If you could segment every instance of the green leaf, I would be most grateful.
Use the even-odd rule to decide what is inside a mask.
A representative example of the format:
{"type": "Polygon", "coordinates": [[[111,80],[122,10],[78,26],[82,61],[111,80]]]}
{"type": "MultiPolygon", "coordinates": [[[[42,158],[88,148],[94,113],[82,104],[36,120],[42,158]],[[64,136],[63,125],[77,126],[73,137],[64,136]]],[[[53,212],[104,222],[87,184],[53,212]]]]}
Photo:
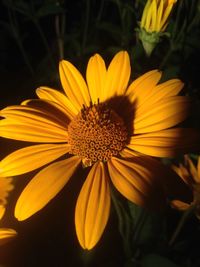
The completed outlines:
{"type": "Polygon", "coordinates": [[[48,15],[59,14],[64,12],[64,10],[61,6],[57,5],[54,3],[51,3],[47,4],[41,7],[37,12],[36,16],[39,17],[43,17],[48,15]]]}
{"type": "Polygon", "coordinates": [[[166,267],[180,267],[167,258],[161,256],[157,254],[149,254],[145,256],[144,256],[141,261],[141,267],[157,267],[155,266],[161,267],[159,266],[166,267]]]}
{"type": "Polygon", "coordinates": [[[138,244],[148,246],[156,245],[158,239],[162,238],[163,230],[163,219],[160,213],[153,212],[149,212],[142,208],[128,201],[131,218],[132,223],[133,221],[133,240],[132,238],[133,244],[138,244]]]}

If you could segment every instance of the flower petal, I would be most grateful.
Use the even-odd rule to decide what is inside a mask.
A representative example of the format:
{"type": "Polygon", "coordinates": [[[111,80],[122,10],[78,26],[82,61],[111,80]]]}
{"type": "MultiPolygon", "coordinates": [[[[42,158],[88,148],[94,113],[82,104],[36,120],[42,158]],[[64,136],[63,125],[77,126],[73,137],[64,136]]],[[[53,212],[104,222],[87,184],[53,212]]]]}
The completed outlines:
{"type": "Polygon", "coordinates": [[[53,142],[54,143],[66,142],[68,137],[67,131],[61,128],[51,125],[47,125],[44,123],[39,123],[39,125],[31,123],[30,119],[26,122],[28,123],[24,122],[23,123],[13,119],[2,119],[4,120],[0,120],[0,129],[1,137],[9,138],[11,139],[25,141],[34,142],[49,143],[53,142]]]}
{"type": "Polygon", "coordinates": [[[174,157],[179,154],[193,150],[196,146],[196,142],[199,138],[199,134],[192,129],[174,128],[156,132],[144,134],[132,136],[129,143],[127,147],[133,150],[147,155],[159,157],[174,157]]]}
{"type": "Polygon", "coordinates": [[[39,98],[46,100],[52,101],[56,103],[61,106],[62,106],[63,109],[66,110],[67,115],[71,118],[73,118],[79,111],[80,110],[76,109],[72,102],[62,93],[57,90],[46,87],[39,87],[38,89],[37,87],[36,94],[37,94],[39,98]]]}
{"type": "Polygon", "coordinates": [[[126,94],[129,97],[130,101],[134,103],[136,109],[141,105],[144,103],[146,104],[146,100],[152,93],[154,88],[159,81],[161,77],[161,72],[157,70],[153,70],[144,74],[132,82],[128,88],[126,94]]]}
{"type": "Polygon", "coordinates": [[[141,113],[146,112],[149,108],[150,106],[154,105],[158,105],[161,100],[171,96],[176,96],[182,89],[184,85],[180,80],[176,79],[172,79],[157,85],[152,88],[152,91],[151,89],[147,98],[146,98],[144,103],[138,108],[138,112],[141,113]]]}
{"type": "Polygon", "coordinates": [[[184,158],[185,158],[186,166],[188,166],[188,169],[191,175],[189,176],[191,176],[193,180],[193,184],[196,183],[200,182],[199,181],[198,173],[196,168],[194,164],[191,159],[190,159],[188,155],[185,155],[184,158]]]}
{"type": "Polygon", "coordinates": [[[163,2],[165,1],[159,1],[158,13],[157,18],[155,30],[158,32],[162,31],[161,30],[161,26],[160,26],[163,13],[163,7],[164,9],[163,2]]]}
{"type": "Polygon", "coordinates": [[[14,229],[4,228],[0,228],[0,245],[1,245],[7,242],[8,241],[9,241],[17,235],[17,233],[14,229]]]}
{"type": "Polygon", "coordinates": [[[63,188],[70,178],[78,166],[80,162],[79,158],[74,156],[70,158],[54,163],[43,169],[30,181],[21,194],[16,204],[15,211],[15,217],[20,221],[24,220],[28,218],[37,212],[45,206],[51,199],[55,197],[58,192],[63,188]]]}
{"type": "Polygon", "coordinates": [[[198,182],[200,183],[200,155],[198,158],[197,167],[198,179],[199,181],[198,182]]]}
{"type": "Polygon", "coordinates": [[[146,133],[166,129],[175,125],[183,121],[188,116],[188,112],[189,108],[191,102],[189,98],[181,96],[177,96],[173,97],[170,97],[166,98],[161,101],[156,105],[154,104],[150,106],[149,105],[145,112],[141,112],[137,110],[136,109],[135,116],[133,127],[134,134],[146,133]]]}
{"type": "Polygon", "coordinates": [[[0,221],[2,219],[5,213],[5,206],[4,205],[0,205],[0,221]]]}
{"type": "Polygon", "coordinates": [[[108,168],[111,179],[114,185],[121,194],[128,199],[138,205],[147,208],[154,209],[162,204],[163,206],[163,202],[161,201],[158,202],[158,198],[160,199],[161,192],[161,188],[157,190],[158,185],[154,175],[154,170],[153,173],[151,169],[146,168],[141,164],[137,163],[137,157],[133,157],[128,159],[121,159],[113,157],[108,163],[108,168]]]}
{"type": "Polygon", "coordinates": [[[76,109],[80,111],[81,110],[83,105],[88,106],[91,100],[89,94],[87,86],[82,76],[78,70],[69,62],[64,60],[62,60],[59,65],[60,77],[63,88],[70,101],[71,101],[76,109]]]}
{"type": "Polygon", "coordinates": [[[16,151],[10,154],[6,157],[0,162],[0,175],[3,176],[13,176],[25,173],[36,169],[46,164],[51,162],[65,154],[69,152],[70,145],[66,144],[42,144],[40,145],[36,145],[23,148],[16,151]]]}
{"type": "Polygon", "coordinates": [[[130,65],[130,61],[128,53],[126,51],[122,51],[118,53],[117,53],[112,60],[108,68],[107,72],[105,85],[103,93],[104,101],[108,99],[117,95],[123,95],[126,91],[130,76],[131,69],[130,65]]]}
{"type": "Polygon", "coordinates": [[[77,236],[79,241],[81,245],[84,249],[92,249],[96,244],[99,240],[103,232],[108,220],[110,208],[110,194],[107,174],[104,168],[103,163],[99,162],[99,163],[94,164],[82,188],[77,201],[75,215],[75,220],[77,236]]]}
{"type": "Polygon", "coordinates": [[[21,106],[25,106],[30,107],[34,109],[38,112],[41,112],[42,114],[46,114],[46,116],[50,117],[57,122],[65,127],[69,123],[71,118],[71,114],[62,106],[53,101],[41,99],[30,99],[23,101],[21,104],[21,106]]]}
{"type": "Polygon", "coordinates": [[[183,211],[187,210],[190,206],[189,204],[179,200],[175,200],[171,201],[171,207],[177,209],[181,211],[183,211]]]}
{"type": "Polygon", "coordinates": [[[87,70],[86,74],[87,80],[88,85],[91,98],[93,103],[97,103],[97,102],[99,98],[100,102],[102,101],[103,97],[103,89],[105,84],[106,72],[106,68],[105,63],[101,56],[97,54],[96,54],[92,57],[91,57],[88,63],[87,70]]]}
{"type": "Polygon", "coordinates": [[[193,183],[194,183],[193,179],[189,173],[187,169],[183,164],[179,164],[179,167],[175,166],[177,165],[172,165],[171,167],[177,174],[187,185],[189,187],[190,187],[191,190],[193,190],[193,183]]]}
{"type": "Polygon", "coordinates": [[[11,106],[7,107],[0,111],[0,115],[5,118],[12,119],[19,122],[29,124],[37,124],[37,125],[45,128],[45,126],[48,127],[57,127],[62,129],[67,130],[67,123],[65,122],[69,121],[69,117],[65,117],[65,121],[60,120],[58,114],[59,116],[59,113],[55,115],[54,113],[47,112],[44,110],[40,110],[29,106],[21,105],[17,105],[15,106],[11,106]]]}
{"type": "Polygon", "coordinates": [[[168,166],[163,164],[158,160],[149,156],[143,155],[136,152],[132,150],[125,148],[120,154],[123,158],[132,160],[133,161],[142,166],[150,172],[153,177],[152,183],[157,187],[157,183],[158,185],[158,190],[154,191],[155,196],[152,195],[152,198],[155,197],[154,205],[156,206],[156,201],[158,202],[157,204],[161,203],[161,208],[164,200],[163,197],[163,192],[166,197],[172,199],[179,199],[187,202],[192,200],[192,196],[191,191],[182,179],[168,166]]]}

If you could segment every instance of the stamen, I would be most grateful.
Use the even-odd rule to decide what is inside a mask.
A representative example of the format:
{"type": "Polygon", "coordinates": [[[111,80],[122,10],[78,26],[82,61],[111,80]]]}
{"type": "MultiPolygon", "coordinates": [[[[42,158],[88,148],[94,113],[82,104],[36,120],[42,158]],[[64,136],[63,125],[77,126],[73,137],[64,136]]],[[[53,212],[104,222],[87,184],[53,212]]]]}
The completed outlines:
{"type": "Polygon", "coordinates": [[[92,104],[91,102],[89,107],[85,107],[84,104],[81,111],[69,125],[68,128],[68,133],[69,137],[68,142],[71,146],[70,153],[81,157],[83,162],[84,166],[90,166],[98,161],[105,161],[109,160],[112,156],[116,156],[123,148],[127,140],[128,135],[127,130],[125,126],[123,121],[116,112],[111,109],[109,109],[104,105],[99,103],[99,98],[98,100],[98,104],[92,104]]]}

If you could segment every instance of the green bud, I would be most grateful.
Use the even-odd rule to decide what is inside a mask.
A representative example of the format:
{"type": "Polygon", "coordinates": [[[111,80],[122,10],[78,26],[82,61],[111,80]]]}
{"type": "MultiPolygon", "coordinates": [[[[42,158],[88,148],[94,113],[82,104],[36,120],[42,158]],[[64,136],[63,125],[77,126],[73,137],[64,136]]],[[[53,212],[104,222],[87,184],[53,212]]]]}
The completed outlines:
{"type": "Polygon", "coordinates": [[[142,44],[147,56],[149,57],[156,46],[160,41],[161,40],[161,36],[165,35],[164,34],[160,32],[147,32],[145,29],[141,28],[137,30],[139,32],[138,36],[142,43],[142,44]]]}

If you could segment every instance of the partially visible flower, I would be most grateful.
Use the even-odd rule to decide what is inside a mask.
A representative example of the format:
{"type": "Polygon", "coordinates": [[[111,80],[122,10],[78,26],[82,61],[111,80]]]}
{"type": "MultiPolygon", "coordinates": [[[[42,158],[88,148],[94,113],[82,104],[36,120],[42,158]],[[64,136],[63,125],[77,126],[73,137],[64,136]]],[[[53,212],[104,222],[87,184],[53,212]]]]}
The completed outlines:
{"type": "Polygon", "coordinates": [[[148,0],[143,11],[141,22],[140,21],[139,37],[148,56],[149,55],[150,55],[157,44],[159,43],[161,36],[166,35],[164,32],[168,24],[168,18],[172,10],[174,3],[178,0],[148,0]]]}
{"type": "Polygon", "coordinates": [[[124,197],[138,205],[151,209],[161,205],[165,199],[160,180],[165,174],[162,164],[152,157],[172,157],[183,152],[188,153],[195,143],[192,129],[177,128],[173,127],[187,118],[190,98],[178,95],[184,85],[180,80],[174,79],[158,84],[161,77],[161,72],[157,70],[149,71],[128,85],[131,71],[130,60],[127,52],[122,51],[116,54],[107,68],[102,57],[97,54],[89,59],[86,74],[86,82],[78,70],[68,61],[60,61],[60,77],[64,92],[46,87],[39,87],[36,92],[40,99],[26,100],[20,105],[8,107],[2,110],[0,115],[5,118],[0,121],[0,132],[2,137],[18,140],[32,142],[37,144],[22,148],[12,153],[3,159],[0,164],[1,175],[8,176],[19,175],[47,165],[38,172],[28,184],[20,195],[15,208],[15,215],[18,220],[25,220],[44,207],[68,182],[70,178],[80,165],[89,168],[88,175],[84,182],[76,204],[75,217],[76,233],[81,246],[85,249],[92,249],[99,240],[104,230],[108,220],[110,211],[110,184],[111,182],[124,197]]]}
{"type": "Polygon", "coordinates": [[[196,168],[194,164],[192,161],[189,157],[190,156],[185,155],[184,159],[185,159],[184,165],[179,163],[179,167],[175,166],[173,166],[174,171],[177,173],[188,186],[191,190],[193,194],[193,201],[189,203],[178,200],[174,200],[171,202],[171,206],[179,210],[183,211],[187,210],[193,206],[194,209],[193,209],[198,219],[200,220],[200,157],[198,157],[198,161],[197,166],[196,168]]]}
{"type": "MultiPolygon", "coordinates": [[[[7,198],[10,191],[13,189],[12,180],[11,178],[0,177],[0,221],[4,215],[6,207],[7,202],[7,198]]],[[[15,230],[8,228],[0,228],[0,245],[3,244],[11,239],[17,235],[15,234],[17,234],[15,230]]]]}

